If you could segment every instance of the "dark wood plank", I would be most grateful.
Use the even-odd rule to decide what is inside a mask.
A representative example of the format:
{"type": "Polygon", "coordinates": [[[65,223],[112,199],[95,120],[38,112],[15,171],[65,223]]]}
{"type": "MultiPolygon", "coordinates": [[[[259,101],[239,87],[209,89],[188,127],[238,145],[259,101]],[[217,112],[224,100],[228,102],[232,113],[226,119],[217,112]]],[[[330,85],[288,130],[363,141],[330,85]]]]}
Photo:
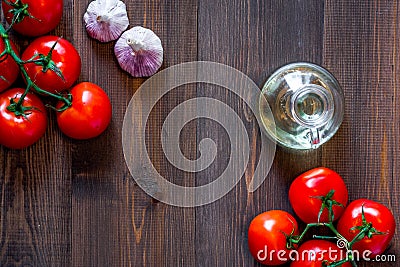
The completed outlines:
{"type": "MultiPolygon", "coordinates": [[[[129,101],[144,79],[134,79],[120,69],[113,53],[113,43],[101,44],[89,38],[84,29],[82,18],[89,1],[78,1],[74,0],[74,40],[83,56],[83,70],[80,81],[88,80],[95,82],[104,88],[110,96],[113,106],[113,119],[110,128],[99,138],[84,142],[73,142],[72,155],[73,196],[72,227],[72,256],[73,266],[194,266],[194,261],[194,210],[175,208],[155,201],[145,193],[135,184],[126,167],[122,151],[121,132],[124,114],[129,101]]],[[[131,26],[140,25],[152,29],[162,40],[165,55],[164,60],[165,67],[196,59],[197,22],[196,3],[190,0],[168,1],[144,1],[126,1],[131,26]]],[[[194,86],[177,89],[161,100],[152,113],[148,122],[147,135],[147,148],[155,166],[161,174],[175,182],[182,181],[188,185],[193,183],[192,175],[176,171],[163,156],[160,138],[162,124],[168,111],[178,103],[195,95],[196,91],[194,86]]],[[[196,141],[186,142],[184,149],[188,156],[196,157],[196,141]]],[[[182,137],[185,140],[191,140],[190,136],[195,136],[196,128],[186,130],[182,137]]]]}
{"type": "MultiPolygon", "coordinates": [[[[398,106],[399,94],[398,86],[399,56],[399,5],[397,1],[347,1],[327,1],[325,11],[324,52],[323,57],[324,64],[331,70],[341,83],[344,90],[346,102],[346,116],[340,131],[331,142],[324,147],[323,156],[323,163],[339,172],[344,178],[349,188],[350,200],[361,198],[369,198],[387,205],[394,212],[395,218],[399,218],[399,128],[399,110],[398,106]]],[[[387,253],[394,254],[398,251],[400,241],[397,234],[394,239],[392,246],[387,253]]],[[[366,263],[360,266],[392,266],[394,263],[366,263]]]]}
{"type": "MultiPolygon", "coordinates": [[[[322,63],[323,1],[279,1],[199,1],[199,59],[220,62],[236,68],[249,76],[261,87],[268,77],[277,68],[292,61],[309,61],[322,63]]],[[[254,216],[269,209],[279,209],[290,210],[287,198],[287,191],[291,180],[299,173],[313,166],[320,164],[320,152],[301,154],[290,154],[279,148],[276,159],[269,176],[256,192],[250,194],[246,188],[246,181],[250,181],[254,171],[259,159],[260,140],[259,129],[250,111],[243,105],[242,101],[223,88],[201,85],[198,90],[200,95],[216,98],[230,105],[246,124],[252,149],[250,157],[251,161],[245,176],[233,190],[219,201],[196,209],[196,266],[252,266],[257,265],[250,255],[247,246],[247,231],[249,223],[254,216]]],[[[227,135],[217,123],[203,120],[199,122],[198,139],[211,136],[219,146],[217,163],[205,171],[198,174],[196,179],[199,184],[204,184],[213,180],[226,168],[230,152],[236,153],[235,148],[229,150],[230,144],[227,135]]]]}
{"type": "Polygon", "coordinates": [[[61,162],[68,159],[68,151],[58,150],[67,154],[65,155],[55,153],[46,157],[43,161],[37,162],[32,159],[43,153],[44,149],[38,145],[44,141],[40,141],[39,144],[25,151],[6,151],[4,160],[6,165],[2,176],[1,215],[1,230],[2,234],[1,251],[1,266],[12,266],[30,264],[41,266],[50,266],[66,264],[70,262],[70,220],[71,216],[70,209],[70,185],[67,167],[61,162]],[[56,166],[55,162],[61,163],[56,166]]]}

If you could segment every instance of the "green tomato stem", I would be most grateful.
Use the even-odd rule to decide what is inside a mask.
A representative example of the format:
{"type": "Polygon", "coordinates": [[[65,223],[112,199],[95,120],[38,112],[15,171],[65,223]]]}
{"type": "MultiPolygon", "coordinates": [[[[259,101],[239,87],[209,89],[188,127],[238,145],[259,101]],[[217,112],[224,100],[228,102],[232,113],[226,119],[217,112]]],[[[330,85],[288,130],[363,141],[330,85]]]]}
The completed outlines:
{"type": "Polygon", "coordinates": [[[337,238],[341,239],[346,240],[345,237],[344,237],[339,233],[335,227],[334,228],[333,222],[328,222],[330,223],[326,223],[325,226],[326,226],[335,234],[337,238]]]}
{"type": "MultiPolygon", "coordinates": [[[[42,89],[35,84],[31,79],[25,69],[23,64],[30,63],[43,63],[43,59],[31,60],[25,61],[21,60],[11,47],[11,45],[7,31],[1,23],[0,25],[0,35],[4,42],[5,46],[5,50],[1,54],[1,56],[7,55],[11,57],[16,63],[18,65],[21,72],[26,81],[27,85],[26,89],[24,93],[20,98],[18,102],[12,108],[12,110],[22,110],[22,107],[24,99],[30,90],[32,89],[36,92],[44,95],[49,96],[63,102],[64,104],[62,108],[58,109],[52,108],[58,111],[64,111],[72,105],[72,99],[70,95],[67,95],[67,97],[61,96],[63,95],[54,94],[42,89]]],[[[10,106],[14,104],[10,103],[10,106]]]]}
{"type": "Polygon", "coordinates": [[[15,2],[11,2],[6,0],[3,0],[5,3],[11,7],[13,8],[8,11],[14,15],[10,24],[10,27],[6,29],[7,34],[8,33],[14,24],[21,22],[25,17],[35,18],[28,12],[29,5],[27,4],[22,3],[21,0],[16,0],[15,2]]]}
{"type": "Polygon", "coordinates": [[[350,249],[356,242],[357,242],[364,238],[368,232],[369,232],[372,227],[372,224],[366,224],[368,225],[364,225],[363,227],[357,235],[350,241],[348,245],[350,249]]]}
{"type": "MultiPolygon", "coordinates": [[[[0,55],[0,59],[7,54],[5,49],[0,55]]],[[[1,59],[0,62],[2,61],[1,59]]]]}
{"type": "Polygon", "coordinates": [[[335,237],[327,236],[317,236],[321,239],[330,239],[334,238],[339,239],[345,239],[336,229],[333,224],[333,222],[328,222],[330,223],[310,223],[306,225],[306,227],[300,235],[293,238],[291,241],[295,244],[301,243],[301,242],[308,230],[314,227],[317,227],[324,226],[330,229],[335,235],[335,237]]]}
{"type": "Polygon", "coordinates": [[[322,223],[310,223],[306,225],[306,227],[303,231],[299,236],[294,236],[292,240],[291,240],[293,244],[297,244],[301,243],[301,242],[308,231],[310,229],[314,227],[321,226],[325,225],[322,223]]]}
{"type": "MultiPolygon", "coordinates": [[[[342,260],[325,265],[323,266],[330,267],[336,267],[341,265],[346,262],[350,262],[353,267],[357,267],[357,264],[352,254],[352,248],[355,243],[361,240],[366,236],[370,237],[373,235],[385,234],[386,233],[380,232],[373,227],[372,223],[367,221],[364,214],[364,210],[362,210],[362,225],[351,228],[359,230],[358,234],[349,242],[346,238],[339,233],[333,224],[334,216],[329,216],[329,223],[319,223],[321,222],[307,224],[305,228],[301,234],[297,236],[289,236],[288,244],[299,244],[303,239],[306,234],[311,228],[323,226],[329,228],[334,234],[334,236],[324,236],[314,235],[313,238],[320,239],[329,239],[344,240],[346,243],[346,258],[342,260]]],[[[329,214],[333,215],[332,208],[333,205],[325,205],[323,202],[321,210],[324,208],[328,208],[329,214]]]]}
{"type": "Polygon", "coordinates": [[[313,238],[327,240],[334,239],[339,240],[341,239],[346,241],[348,245],[346,247],[346,252],[348,256],[344,259],[337,262],[332,263],[326,267],[336,267],[341,265],[346,262],[350,262],[351,263],[353,267],[358,267],[352,256],[347,252],[351,250],[353,243],[357,242],[359,237],[364,236],[367,231],[370,231],[367,228],[363,230],[350,242],[347,241],[337,230],[333,224],[332,219],[330,222],[326,223],[311,223],[307,224],[305,228],[299,236],[295,236],[291,237],[289,242],[293,244],[300,244],[306,234],[311,228],[315,227],[319,227],[323,226],[328,228],[333,232],[335,236],[322,236],[314,235],[313,238]]]}

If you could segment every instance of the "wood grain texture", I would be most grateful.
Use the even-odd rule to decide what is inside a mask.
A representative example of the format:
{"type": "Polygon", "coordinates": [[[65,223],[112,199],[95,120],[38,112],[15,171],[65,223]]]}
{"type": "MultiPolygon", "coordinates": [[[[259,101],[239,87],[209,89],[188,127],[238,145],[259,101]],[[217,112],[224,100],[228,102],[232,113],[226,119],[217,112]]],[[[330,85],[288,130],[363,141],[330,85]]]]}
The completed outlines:
{"type": "MultiPolygon", "coordinates": [[[[342,127],[332,140],[317,151],[297,154],[278,148],[273,166],[266,180],[256,192],[249,193],[246,187],[260,158],[260,130],[251,111],[239,97],[220,87],[204,84],[181,86],[170,92],[157,103],[147,123],[146,134],[147,151],[160,174],[177,184],[188,186],[203,185],[212,181],[226,168],[231,153],[238,152],[230,144],[226,131],[217,123],[207,119],[194,120],[182,130],[180,146],[184,155],[191,159],[199,158],[198,145],[203,138],[212,138],[218,146],[218,156],[210,167],[200,173],[189,173],[179,170],[169,163],[161,149],[161,131],[163,122],[170,111],[180,103],[191,98],[202,96],[215,98],[229,105],[239,116],[246,127],[252,153],[244,176],[233,190],[221,199],[211,204],[196,208],[177,208],[158,202],[150,197],[137,186],[126,167],[122,150],[121,133],[124,114],[130,99],[145,79],[134,79],[120,69],[113,53],[113,43],[101,44],[87,36],[81,19],[90,1],[64,0],[65,7],[62,22],[52,34],[61,35],[75,44],[82,58],[83,69],[79,81],[92,81],[103,87],[110,97],[113,105],[113,120],[106,132],[94,140],[76,141],[61,135],[54,120],[54,114],[50,112],[50,123],[46,135],[34,146],[18,152],[0,146],[0,266],[74,266],[78,267],[141,266],[261,266],[252,259],[247,247],[247,227],[254,216],[268,209],[282,209],[291,211],[287,192],[292,180],[303,171],[321,165],[333,168],[343,176],[349,187],[351,200],[362,197],[374,199],[388,205],[399,219],[400,132],[399,91],[400,50],[399,1],[314,0],[302,1],[268,0],[195,1],[187,0],[148,0],[126,1],[131,26],[140,25],[151,28],[162,40],[165,52],[163,69],[184,62],[199,60],[215,61],[231,66],[245,73],[261,87],[275,69],[290,62],[307,61],[323,65],[335,75],[344,89],[346,113],[342,127]]],[[[22,50],[30,40],[13,33],[13,38],[22,50]]],[[[398,254],[400,241],[397,233],[388,254],[398,254]]],[[[387,263],[362,263],[358,266],[398,266],[387,263]]]]}
{"type": "MultiPolygon", "coordinates": [[[[331,70],[340,82],[344,91],[346,101],[345,105],[346,113],[344,122],[339,132],[323,149],[323,164],[336,170],[342,175],[349,188],[350,201],[360,198],[370,198],[386,205],[394,212],[395,218],[400,218],[399,193],[399,111],[398,107],[399,91],[398,86],[399,56],[399,18],[400,14],[398,1],[368,1],[361,3],[357,1],[327,1],[325,9],[325,23],[323,61],[324,65],[331,70]]],[[[393,243],[387,254],[396,254],[399,259],[398,249],[400,243],[398,235],[395,235],[393,243]]],[[[389,263],[374,263],[373,266],[390,266],[389,263]]]]}
{"type": "MultiPolygon", "coordinates": [[[[268,77],[277,68],[289,62],[300,61],[309,61],[321,64],[322,55],[323,12],[324,6],[322,1],[293,1],[289,6],[288,1],[239,1],[217,1],[212,5],[204,1],[199,2],[199,37],[199,59],[220,62],[233,67],[245,73],[261,87],[268,77]]],[[[196,210],[196,252],[197,266],[224,266],[228,263],[238,266],[255,266],[254,260],[249,255],[247,247],[247,228],[254,216],[269,209],[279,209],[290,210],[287,198],[287,191],[291,180],[303,171],[320,164],[321,151],[298,154],[291,154],[281,149],[277,151],[276,160],[268,177],[261,187],[255,193],[249,193],[246,189],[246,181],[250,181],[259,160],[267,160],[259,158],[260,134],[255,118],[238,97],[232,96],[226,89],[200,85],[198,94],[218,99],[230,105],[244,121],[250,138],[251,160],[245,176],[234,189],[221,200],[196,210]],[[208,257],[214,251],[225,251],[216,257],[208,257]],[[213,242],[204,242],[204,240],[216,240],[213,242]]],[[[202,184],[216,178],[226,166],[226,158],[229,158],[229,141],[223,129],[214,122],[207,121],[198,123],[198,139],[204,138],[209,133],[220,146],[219,152],[222,158],[216,158],[217,163],[198,175],[196,181],[202,184]]],[[[238,153],[233,146],[230,152],[238,153]]]]}
{"type": "MultiPolygon", "coordinates": [[[[74,41],[79,45],[78,50],[85,57],[81,79],[94,81],[106,90],[112,100],[113,108],[113,121],[107,132],[97,139],[81,143],[75,143],[72,155],[72,179],[73,183],[72,210],[72,257],[74,266],[193,266],[194,258],[192,245],[194,237],[194,211],[189,209],[177,209],[154,201],[136,185],[127,170],[122,152],[121,129],[126,107],[133,94],[144,79],[133,79],[120,70],[113,53],[113,43],[101,44],[87,37],[82,20],[82,15],[85,11],[89,1],[74,1],[74,41]]],[[[164,66],[169,66],[196,59],[196,4],[189,1],[126,1],[131,26],[142,25],[151,29],[161,38],[165,52],[164,66]]],[[[175,91],[158,103],[152,113],[148,122],[147,141],[149,154],[159,172],[170,177],[179,177],[188,187],[193,179],[190,174],[181,174],[168,165],[160,152],[161,143],[160,134],[165,115],[179,102],[196,95],[195,86],[191,89],[185,88],[175,91]]],[[[186,142],[186,152],[189,157],[196,151],[196,142],[186,142]]],[[[189,139],[195,131],[187,131],[182,138],[189,139]]]]}

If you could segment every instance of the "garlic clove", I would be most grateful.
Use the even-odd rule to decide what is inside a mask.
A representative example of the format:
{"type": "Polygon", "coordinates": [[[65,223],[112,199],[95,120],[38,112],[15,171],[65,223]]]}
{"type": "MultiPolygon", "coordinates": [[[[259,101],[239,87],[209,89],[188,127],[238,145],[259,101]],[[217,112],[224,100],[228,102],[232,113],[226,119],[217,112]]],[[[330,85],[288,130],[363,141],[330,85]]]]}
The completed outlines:
{"type": "Polygon", "coordinates": [[[127,31],[125,31],[117,41],[114,48],[114,51],[121,68],[129,73],[134,77],[147,77],[153,75],[161,67],[163,60],[163,48],[160,39],[152,30],[138,26],[136,26],[127,31]]]}
{"type": "Polygon", "coordinates": [[[107,42],[115,40],[126,30],[129,24],[129,20],[127,14],[126,5],[122,1],[118,0],[96,0],[91,2],[88,6],[86,13],[84,15],[84,20],[87,33],[88,32],[89,36],[102,42],[107,42]]]}

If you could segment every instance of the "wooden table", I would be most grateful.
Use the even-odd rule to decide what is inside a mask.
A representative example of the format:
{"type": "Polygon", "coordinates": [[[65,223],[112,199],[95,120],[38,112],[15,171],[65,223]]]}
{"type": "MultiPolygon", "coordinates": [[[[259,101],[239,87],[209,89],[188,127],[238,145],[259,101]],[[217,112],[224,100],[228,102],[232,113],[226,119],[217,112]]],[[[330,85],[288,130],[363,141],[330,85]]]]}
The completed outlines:
{"type": "MultiPolygon", "coordinates": [[[[334,138],[319,150],[301,154],[291,154],[279,148],[267,179],[256,192],[248,193],[246,186],[259,159],[260,130],[253,116],[239,98],[223,88],[201,84],[178,87],[163,98],[151,113],[147,129],[147,147],[157,171],[175,183],[188,186],[204,185],[220,175],[227,164],[231,150],[227,134],[215,121],[201,119],[191,122],[182,130],[181,149],[188,158],[196,159],[199,141],[208,136],[218,144],[218,156],[210,167],[198,174],[179,171],[166,161],[161,148],[160,134],[163,120],[176,105],[190,98],[205,96],[219,99],[235,109],[247,127],[252,154],[245,175],[234,189],[223,198],[211,204],[195,208],[178,208],[155,201],[136,185],[126,166],[122,150],[121,129],[126,108],[132,96],[145,79],[134,79],[120,69],[113,54],[113,43],[100,44],[86,35],[82,18],[89,1],[65,0],[64,18],[53,34],[61,35],[75,44],[82,58],[83,68],[79,81],[94,81],[107,91],[113,103],[113,117],[111,125],[101,137],[87,141],[75,141],[63,136],[56,126],[53,112],[46,136],[29,149],[14,151],[0,146],[0,266],[258,266],[250,255],[247,246],[247,227],[254,216],[271,208],[292,211],[288,202],[288,189],[292,180],[302,172],[316,166],[327,166],[341,174],[348,186],[351,200],[367,197],[388,205],[399,219],[400,105],[400,14],[398,1],[384,0],[367,1],[345,0],[267,0],[193,1],[189,0],[159,1],[146,0],[126,1],[131,25],[141,25],[152,29],[161,37],[165,51],[163,69],[184,62],[203,60],[223,63],[242,71],[261,86],[275,69],[289,62],[308,61],[322,65],[332,72],[343,86],[346,102],[344,123],[334,138]]],[[[400,242],[397,234],[387,254],[398,254],[400,242]]],[[[360,266],[399,266],[399,263],[362,263],[360,266]]],[[[14,36],[20,47],[25,48],[29,42],[19,36],[14,36]]]]}

